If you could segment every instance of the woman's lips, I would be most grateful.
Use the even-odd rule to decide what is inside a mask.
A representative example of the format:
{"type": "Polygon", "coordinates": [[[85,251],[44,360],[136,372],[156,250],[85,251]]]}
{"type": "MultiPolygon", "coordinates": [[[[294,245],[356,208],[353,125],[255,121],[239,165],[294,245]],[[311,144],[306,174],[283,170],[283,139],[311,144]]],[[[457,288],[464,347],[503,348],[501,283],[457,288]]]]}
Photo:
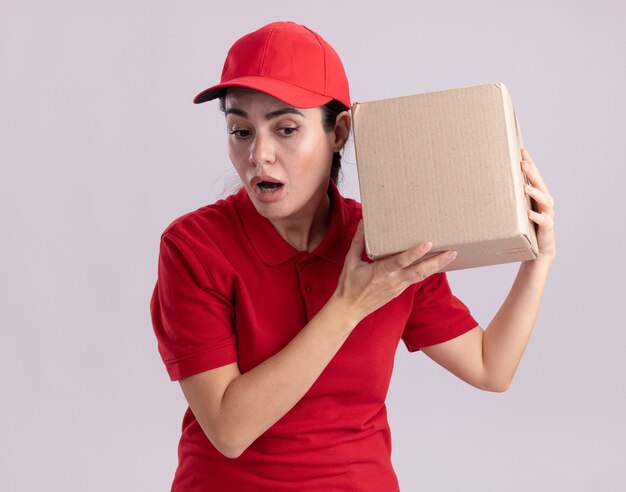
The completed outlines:
{"type": "Polygon", "coordinates": [[[250,181],[255,195],[259,201],[266,203],[273,202],[279,200],[283,194],[284,184],[273,178],[268,176],[257,176],[250,181]]]}
{"type": "Polygon", "coordinates": [[[268,175],[260,175],[258,176],[254,176],[250,181],[252,186],[258,185],[259,183],[264,182],[270,183],[283,184],[278,180],[268,175]]]}

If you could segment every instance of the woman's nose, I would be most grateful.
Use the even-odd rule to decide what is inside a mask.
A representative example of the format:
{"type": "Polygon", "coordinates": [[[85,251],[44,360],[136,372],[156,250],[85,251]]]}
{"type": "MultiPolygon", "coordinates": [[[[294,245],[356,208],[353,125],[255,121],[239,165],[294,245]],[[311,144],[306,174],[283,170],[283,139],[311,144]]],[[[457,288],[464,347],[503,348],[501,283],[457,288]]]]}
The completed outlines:
{"type": "Polygon", "coordinates": [[[273,163],[275,158],[275,151],[270,137],[257,133],[255,136],[250,153],[249,159],[250,163],[257,165],[273,163]]]}

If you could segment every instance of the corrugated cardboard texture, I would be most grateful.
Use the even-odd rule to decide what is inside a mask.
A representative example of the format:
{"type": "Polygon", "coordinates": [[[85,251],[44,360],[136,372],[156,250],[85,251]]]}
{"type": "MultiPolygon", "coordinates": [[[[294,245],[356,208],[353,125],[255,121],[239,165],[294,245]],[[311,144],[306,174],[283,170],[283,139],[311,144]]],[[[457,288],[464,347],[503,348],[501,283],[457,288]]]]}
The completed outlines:
{"type": "Polygon", "coordinates": [[[458,250],[458,258],[443,271],[533,259],[537,257],[537,245],[534,226],[527,214],[531,199],[523,192],[524,176],[520,167],[522,142],[520,129],[507,88],[502,82],[477,86],[355,104],[352,108],[354,137],[365,228],[367,254],[375,259],[402,251],[422,241],[433,241],[433,247],[427,257],[444,250],[458,250]]]}

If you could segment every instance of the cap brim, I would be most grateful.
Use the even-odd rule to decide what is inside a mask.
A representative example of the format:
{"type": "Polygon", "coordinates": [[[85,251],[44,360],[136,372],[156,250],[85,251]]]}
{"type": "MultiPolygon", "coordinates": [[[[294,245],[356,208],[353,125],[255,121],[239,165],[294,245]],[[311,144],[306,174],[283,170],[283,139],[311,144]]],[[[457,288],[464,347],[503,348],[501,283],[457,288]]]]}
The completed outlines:
{"type": "Polygon", "coordinates": [[[233,79],[224,83],[213,86],[201,92],[194,98],[193,102],[197,104],[218,98],[224,94],[227,88],[232,87],[242,87],[263,92],[280,100],[292,106],[300,108],[310,108],[322,106],[331,101],[333,98],[304,89],[286,82],[259,76],[249,76],[233,79]]]}

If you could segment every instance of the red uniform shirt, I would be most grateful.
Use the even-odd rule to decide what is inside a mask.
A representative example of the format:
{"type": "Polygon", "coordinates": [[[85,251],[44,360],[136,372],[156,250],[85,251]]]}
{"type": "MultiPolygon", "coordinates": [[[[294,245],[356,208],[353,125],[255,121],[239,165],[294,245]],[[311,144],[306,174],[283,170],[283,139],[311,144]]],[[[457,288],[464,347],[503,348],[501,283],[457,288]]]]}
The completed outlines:
{"type": "MultiPolygon", "coordinates": [[[[244,188],[224,199],[178,218],[167,227],[161,238],[157,280],[150,308],[159,351],[172,381],[236,361],[243,374],[282,349],[323,306],[334,291],[361,214],[360,203],[341,196],[335,184],[330,181],[331,219],[327,234],[313,253],[298,251],[285,241],[268,220],[258,213],[244,188]]],[[[183,418],[178,464],[172,491],[318,491],[338,490],[387,492],[399,489],[390,459],[391,441],[385,404],[397,346],[401,338],[411,352],[455,337],[477,326],[467,307],[451,293],[445,273],[439,272],[406,289],[402,294],[361,321],[304,397],[236,459],[225,458],[208,440],[189,407],[183,418]]]]}

